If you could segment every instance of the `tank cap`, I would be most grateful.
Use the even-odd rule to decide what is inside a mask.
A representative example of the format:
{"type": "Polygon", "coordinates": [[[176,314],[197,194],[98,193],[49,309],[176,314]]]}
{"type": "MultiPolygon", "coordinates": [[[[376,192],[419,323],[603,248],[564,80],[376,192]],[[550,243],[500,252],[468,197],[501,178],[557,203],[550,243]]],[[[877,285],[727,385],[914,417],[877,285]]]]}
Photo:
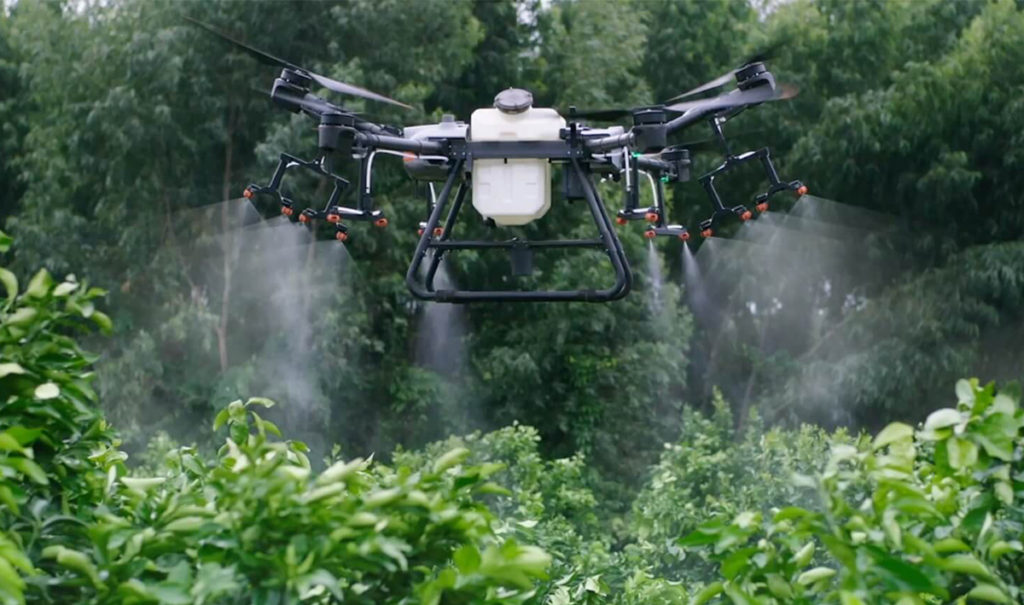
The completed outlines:
{"type": "Polygon", "coordinates": [[[532,94],[527,90],[515,88],[509,88],[498,93],[494,100],[494,106],[499,110],[505,113],[520,113],[527,110],[532,106],[533,100],[532,94]]]}

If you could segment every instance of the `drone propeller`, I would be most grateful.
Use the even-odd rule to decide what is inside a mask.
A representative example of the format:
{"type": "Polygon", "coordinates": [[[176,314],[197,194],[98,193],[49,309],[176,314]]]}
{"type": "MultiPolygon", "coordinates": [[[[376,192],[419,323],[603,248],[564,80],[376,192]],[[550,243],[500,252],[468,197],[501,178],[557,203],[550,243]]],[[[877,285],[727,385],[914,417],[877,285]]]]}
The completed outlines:
{"type": "Polygon", "coordinates": [[[680,113],[695,109],[703,111],[720,110],[778,100],[793,98],[799,92],[796,87],[788,85],[779,85],[773,89],[768,87],[759,87],[746,90],[738,90],[719,96],[672,104],[635,108],[618,108],[594,110],[578,110],[568,113],[569,118],[581,118],[599,121],[614,121],[634,114],[639,111],[646,109],[658,109],[680,113]]]}
{"type": "Polygon", "coordinates": [[[780,85],[774,89],[767,87],[761,87],[744,90],[739,90],[715,97],[677,103],[665,106],[666,110],[677,112],[698,111],[717,111],[772,101],[788,99],[799,93],[796,87],[788,85],[780,85]]]}
{"type": "Polygon", "coordinates": [[[413,109],[409,105],[363,88],[336,80],[305,69],[290,62],[248,45],[224,33],[209,25],[185,15],[186,20],[239,48],[262,63],[292,70],[308,77],[323,87],[335,92],[399,106],[408,109],[413,109]]]}
{"type": "Polygon", "coordinates": [[[736,74],[753,64],[763,62],[772,58],[776,53],[778,49],[782,46],[782,42],[778,42],[748,57],[742,62],[740,66],[718,77],[695,88],[670,99],[666,102],[668,103],[724,86],[732,81],[736,76],[736,74]]]}

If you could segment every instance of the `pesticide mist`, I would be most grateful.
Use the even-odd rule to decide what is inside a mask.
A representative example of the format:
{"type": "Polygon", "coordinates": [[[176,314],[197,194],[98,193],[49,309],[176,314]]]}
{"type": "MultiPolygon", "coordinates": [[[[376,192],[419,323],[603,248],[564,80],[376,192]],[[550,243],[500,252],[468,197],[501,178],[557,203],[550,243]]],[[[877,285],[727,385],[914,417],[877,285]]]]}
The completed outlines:
{"type": "MultiPolygon", "coordinates": [[[[714,238],[704,241],[696,255],[683,251],[682,266],[690,304],[699,329],[690,375],[706,397],[718,385],[742,414],[774,389],[787,388],[786,401],[802,400],[813,401],[828,400],[820,396],[835,386],[834,377],[824,375],[796,384],[785,384],[784,371],[762,372],[767,361],[777,368],[807,363],[814,358],[835,358],[846,353],[834,348],[828,337],[833,329],[862,305],[868,293],[886,282],[896,269],[892,261],[873,252],[882,246],[891,220],[881,215],[811,196],[803,196],[787,214],[769,212],[741,226],[732,238],[714,238]]],[[[830,406],[811,412],[826,426],[849,423],[848,411],[830,406]]],[[[786,417],[787,409],[764,406],[762,411],[770,417],[786,417]]]]}

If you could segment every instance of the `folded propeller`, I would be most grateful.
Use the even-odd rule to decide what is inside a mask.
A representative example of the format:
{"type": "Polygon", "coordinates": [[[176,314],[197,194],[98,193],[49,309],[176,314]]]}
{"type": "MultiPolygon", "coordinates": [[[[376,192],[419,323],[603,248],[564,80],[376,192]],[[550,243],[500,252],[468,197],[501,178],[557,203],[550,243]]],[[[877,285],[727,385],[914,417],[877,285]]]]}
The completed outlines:
{"type": "Polygon", "coordinates": [[[184,18],[191,23],[209,32],[242,50],[262,63],[291,70],[315,82],[321,86],[337,93],[364,98],[370,100],[394,105],[408,109],[413,109],[409,105],[366,89],[330,78],[303,68],[290,62],[248,45],[228,35],[209,25],[186,16],[184,18]]]}

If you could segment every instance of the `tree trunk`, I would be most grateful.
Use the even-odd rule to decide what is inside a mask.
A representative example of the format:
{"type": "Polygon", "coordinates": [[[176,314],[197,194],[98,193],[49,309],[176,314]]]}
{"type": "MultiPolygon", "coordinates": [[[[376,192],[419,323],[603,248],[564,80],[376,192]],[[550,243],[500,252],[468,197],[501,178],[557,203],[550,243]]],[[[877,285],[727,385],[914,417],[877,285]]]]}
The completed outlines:
{"type": "Polygon", "coordinates": [[[218,324],[215,329],[217,337],[220,368],[222,372],[227,370],[229,362],[228,353],[228,326],[230,298],[231,292],[235,234],[231,231],[229,201],[231,193],[233,147],[233,130],[236,110],[233,106],[229,111],[222,186],[221,221],[221,228],[224,240],[223,269],[223,281],[220,312],[218,324]]]}

